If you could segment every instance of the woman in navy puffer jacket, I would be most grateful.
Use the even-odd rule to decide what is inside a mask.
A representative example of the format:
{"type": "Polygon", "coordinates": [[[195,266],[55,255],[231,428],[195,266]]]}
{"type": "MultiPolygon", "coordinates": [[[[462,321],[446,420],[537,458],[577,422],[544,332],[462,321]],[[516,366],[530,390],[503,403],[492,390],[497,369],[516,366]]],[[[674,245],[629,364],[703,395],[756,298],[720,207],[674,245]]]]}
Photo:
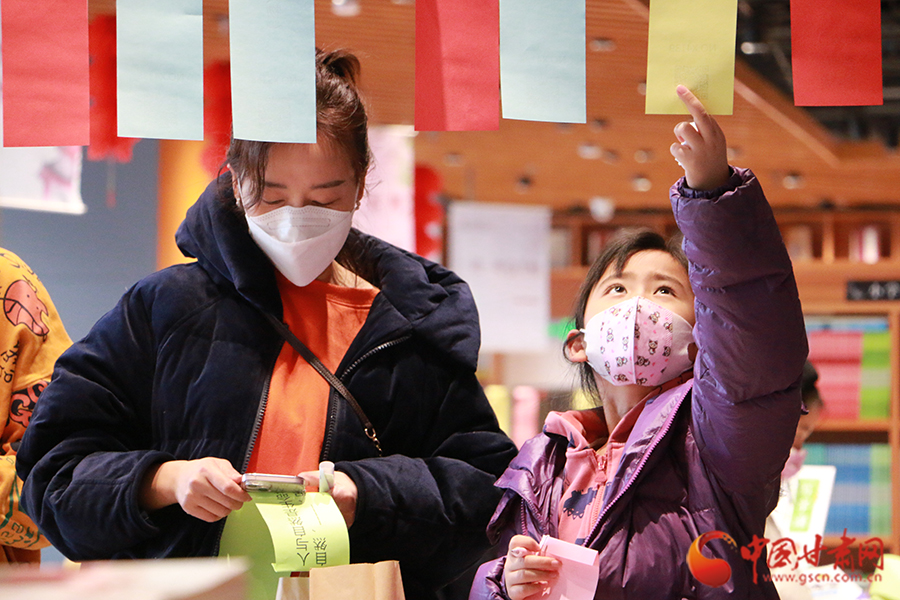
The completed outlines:
{"type": "Polygon", "coordinates": [[[568,359],[581,365],[584,388],[602,400],[602,408],[549,414],[543,433],[526,443],[496,485],[505,492],[488,530],[493,540],[508,542],[508,555],[480,567],[469,600],[538,599],[559,578],[560,561],[540,553],[539,541],[544,534],[598,550],[600,558],[596,600],[753,599],[778,599],[767,573],[765,553],[754,563],[739,552],[763,536],[765,518],[777,503],[780,477],[801,412],[800,379],[808,347],[792,267],[773,216],[756,178],[748,171],[727,166],[724,136],[713,118],[687,89],[678,88],[696,123],[679,123],[672,152],[686,174],[670,191],[674,215],[684,236],[683,251],[649,230],[624,235],[611,244],[590,269],[576,307],[576,330],[570,332],[565,348],[568,359]],[[710,531],[712,539],[690,569],[686,559],[695,540],[710,531]],[[713,576],[699,564],[710,558],[726,560],[731,572],[713,576]]]}
{"type": "Polygon", "coordinates": [[[211,184],[188,213],[176,236],[180,249],[197,262],[169,267],[138,282],[56,365],[53,381],[42,396],[19,452],[18,471],[25,481],[22,504],[52,544],[73,560],[217,556],[230,513],[250,499],[239,484],[246,469],[292,476],[332,460],[336,470],[332,494],[348,526],[352,562],[399,559],[407,598],[434,598],[440,588],[478,561],[489,546],[484,529],[501,493],[492,485],[516,451],[500,428],[475,375],[479,341],[478,315],[468,286],[448,269],[349,228],[351,216],[362,198],[369,157],[364,110],[355,90],[356,59],[338,51],[316,53],[319,144],[280,144],[235,140],[228,154],[229,171],[211,184]],[[327,350],[320,358],[348,388],[375,429],[381,452],[367,435],[357,412],[284,341],[266,315],[285,321],[308,346],[327,350]],[[296,230],[306,239],[280,239],[296,230]]]}

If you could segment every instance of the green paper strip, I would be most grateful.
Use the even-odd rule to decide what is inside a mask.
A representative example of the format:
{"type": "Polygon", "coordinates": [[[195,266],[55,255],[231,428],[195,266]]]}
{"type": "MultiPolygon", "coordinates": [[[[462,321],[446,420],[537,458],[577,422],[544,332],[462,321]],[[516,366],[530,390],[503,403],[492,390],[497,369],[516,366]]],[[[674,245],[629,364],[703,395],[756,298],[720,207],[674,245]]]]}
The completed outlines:
{"type": "Polygon", "coordinates": [[[331,495],[321,493],[307,493],[304,501],[302,494],[286,493],[253,493],[253,501],[266,523],[274,545],[275,561],[272,566],[276,572],[306,572],[311,568],[349,564],[349,536],[344,520],[331,495]]]}

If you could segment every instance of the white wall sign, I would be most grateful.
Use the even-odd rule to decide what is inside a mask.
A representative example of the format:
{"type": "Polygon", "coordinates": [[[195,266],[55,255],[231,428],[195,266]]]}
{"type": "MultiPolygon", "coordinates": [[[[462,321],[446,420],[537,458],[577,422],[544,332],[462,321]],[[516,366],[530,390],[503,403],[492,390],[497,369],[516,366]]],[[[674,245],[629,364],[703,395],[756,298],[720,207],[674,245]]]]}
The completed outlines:
{"type": "Polygon", "coordinates": [[[478,307],[482,333],[482,352],[531,352],[543,349],[550,343],[548,332],[550,305],[550,260],[549,243],[551,216],[550,208],[529,206],[458,201],[450,204],[448,212],[448,261],[451,268],[469,283],[478,307]]]}
{"type": "Polygon", "coordinates": [[[78,146],[61,147],[0,148],[0,207],[82,214],[87,211],[81,196],[82,147],[78,146]]]}

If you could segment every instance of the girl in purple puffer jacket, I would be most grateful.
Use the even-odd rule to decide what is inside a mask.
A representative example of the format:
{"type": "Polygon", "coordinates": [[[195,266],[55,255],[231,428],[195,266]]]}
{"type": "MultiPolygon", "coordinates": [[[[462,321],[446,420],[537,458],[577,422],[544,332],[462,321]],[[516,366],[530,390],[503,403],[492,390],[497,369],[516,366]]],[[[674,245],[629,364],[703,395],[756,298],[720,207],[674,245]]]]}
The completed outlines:
{"type": "Polygon", "coordinates": [[[683,250],[646,229],[616,238],[591,267],[577,302],[575,324],[564,345],[567,358],[580,366],[584,388],[603,405],[593,410],[549,414],[543,432],[526,443],[497,484],[505,493],[487,531],[494,541],[508,542],[508,555],[480,567],[469,599],[538,600],[559,578],[560,561],[540,554],[538,540],[547,535],[595,549],[600,553],[596,599],[767,598],[779,597],[768,578],[765,553],[753,555],[763,535],[765,519],[777,502],[780,473],[790,450],[801,409],[799,384],[807,349],[803,318],[791,266],[771,210],[752,172],[727,166],[725,137],[716,122],[686,87],[677,89],[695,123],[680,122],[671,151],[686,173],[670,192],[675,218],[684,236],[683,250]],[[723,559],[729,568],[717,580],[686,563],[692,543],[707,532],[716,532],[698,560],[723,559]]]}

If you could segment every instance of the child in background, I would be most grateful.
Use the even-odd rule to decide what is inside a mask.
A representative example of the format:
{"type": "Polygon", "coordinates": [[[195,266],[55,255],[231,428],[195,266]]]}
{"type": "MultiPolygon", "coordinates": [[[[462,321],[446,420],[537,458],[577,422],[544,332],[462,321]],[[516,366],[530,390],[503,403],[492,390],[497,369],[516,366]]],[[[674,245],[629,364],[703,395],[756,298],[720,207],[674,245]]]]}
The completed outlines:
{"type": "MultiPolygon", "coordinates": [[[[817,387],[818,373],[813,364],[807,361],[804,366],[801,384],[802,400],[807,412],[800,417],[790,455],[781,474],[782,484],[781,501],[786,503],[788,510],[792,510],[793,503],[785,496],[788,492],[788,481],[797,475],[804,463],[807,453],[804,444],[816,428],[822,416],[824,404],[817,387]]],[[[781,600],[813,600],[812,587],[798,581],[792,581],[793,577],[780,577],[774,582],[781,600]]],[[[764,538],[774,541],[785,536],[779,528],[774,517],[771,515],[767,518],[764,538]]],[[[789,564],[776,569],[772,569],[772,573],[796,574],[797,565],[789,564]]],[[[785,508],[779,503],[778,510],[785,508]]]]}
{"type": "Polygon", "coordinates": [[[816,385],[819,375],[813,364],[807,361],[804,366],[801,384],[802,399],[806,412],[800,417],[791,451],[782,473],[782,479],[786,480],[796,475],[804,463],[807,453],[804,448],[804,444],[817,427],[821,419],[824,408],[824,404],[816,385]]]}
{"type": "Polygon", "coordinates": [[[481,566],[469,599],[537,600],[552,586],[559,573],[560,561],[540,554],[538,541],[544,534],[598,550],[600,570],[595,599],[778,598],[775,588],[766,579],[765,555],[757,562],[758,582],[754,582],[753,565],[722,539],[705,546],[705,555],[727,560],[733,570],[727,582],[716,587],[702,583],[690,572],[685,558],[691,545],[700,535],[715,530],[726,532],[740,548],[763,533],[766,517],[777,502],[780,479],[801,413],[800,378],[808,349],[803,318],[790,262],[771,210],[753,173],[727,165],[725,138],[719,126],[690,91],[680,85],[677,92],[695,121],[678,123],[671,152],[686,174],[670,191],[674,215],[684,237],[683,250],[647,229],[628,233],[612,241],[589,271],[576,304],[575,328],[564,343],[567,358],[581,367],[583,387],[601,404],[597,409],[549,414],[543,432],[525,444],[497,484],[505,493],[487,531],[493,541],[509,539],[507,556],[481,566]]]}

